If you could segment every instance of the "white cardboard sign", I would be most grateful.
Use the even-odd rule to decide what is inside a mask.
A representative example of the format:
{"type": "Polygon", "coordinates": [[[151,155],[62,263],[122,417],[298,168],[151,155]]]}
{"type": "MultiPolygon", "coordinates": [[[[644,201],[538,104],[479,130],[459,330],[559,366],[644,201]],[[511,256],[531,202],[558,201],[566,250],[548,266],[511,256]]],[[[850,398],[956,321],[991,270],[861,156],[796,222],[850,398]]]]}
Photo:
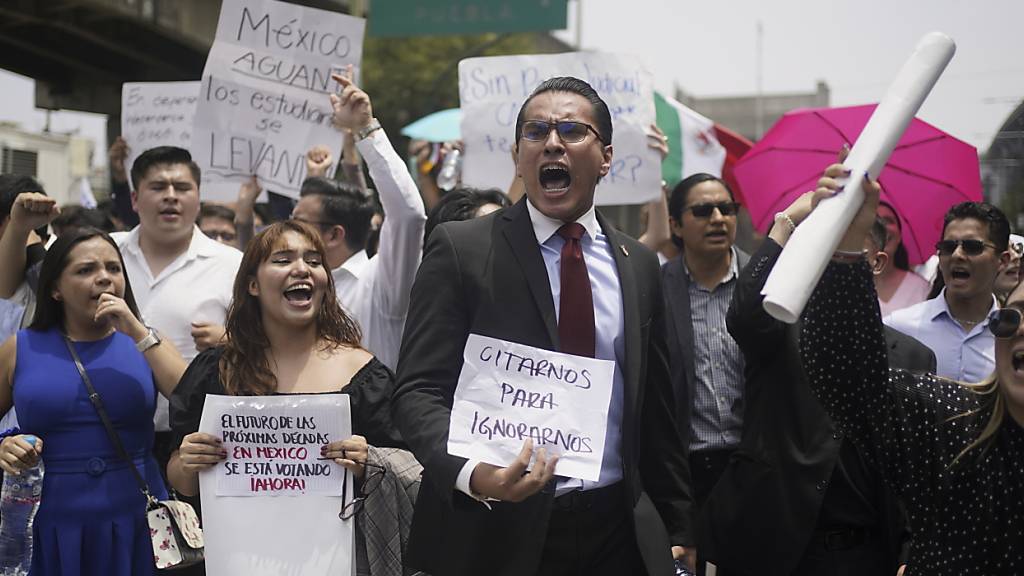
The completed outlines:
{"type": "Polygon", "coordinates": [[[230,457],[217,467],[217,494],[221,496],[295,496],[305,494],[341,495],[344,468],[331,461],[319,460],[321,446],[350,436],[351,425],[347,407],[340,407],[349,398],[345,396],[328,402],[313,399],[289,398],[285,400],[275,397],[243,402],[236,400],[222,411],[213,425],[214,435],[221,439],[230,457]]]}
{"type": "Polygon", "coordinates": [[[186,149],[190,149],[194,118],[201,83],[197,81],[176,82],[123,83],[122,90],[121,133],[129,147],[129,154],[125,161],[125,170],[129,172],[136,158],[148,149],[160,146],[175,146],[186,149]]]}
{"type": "MultiPolygon", "coordinates": [[[[306,491],[285,487],[283,482],[263,485],[272,489],[240,490],[240,495],[233,495],[240,485],[248,489],[253,478],[283,478],[287,474],[277,474],[276,462],[292,463],[278,453],[263,452],[264,460],[272,462],[271,475],[262,474],[263,468],[255,465],[246,475],[244,464],[262,460],[247,457],[243,449],[250,448],[254,457],[258,446],[274,446],[266,435],[275,435],[279,444],[284,440],[284,434],[293,434],[290,440],[306,440],[297,435],[325,434],[330,442],[351,437],[350,398],[345,394],[254,397],[207,395],[199,430],[222,438],[229,457],[219,465],[199,473],[207,573],[225,576],[276,576],[282,574],[349,576],[353,571],[354,519],[343,521],[338,516],[341,506],[342,467],[330,461],[318,462],[320,440],[287,444],[290,448],[306,447],[314,462],[325,463],[336,470],[320,485],[327,490],[314,489],[309,477],[302,474],[291,476],[306,481],[306,491]],[[236,464],[243,474],[225,474],[230,464],[236,464]]],[[[346,499],[352,499],[354,482],[349,474],[346,499]]]]}
{"type": "Polygon", "coordinates": [[[655,120],[652,76],[635,57],[587,52],[564,53],[566,54],[483,57],[462,60],[459,65],[460,106],[462,111],[461,132],[465,150],[462,180],[468,186],[507,189],[515,174],[511,152],[515,142],[515,123],[521,106],[536,87],[545,80],[557,76],[573,76],[588,82],[609,106],[613,125],[613,159],[610,172],[597,187],[596,204],[639,204],[655,199],[661,192],[661,169],[659,153],[648,147],[645,131],[655,120]]]}
{"type": "Polygon", "coordinates": [[[331,147],[335,158],[340,158],[342,134],[331,126],[331,107],[328,94],[339,89],[331,77],[332,72],[343,72],[349,63],[359,68],[366,20],[332,12],[271,0],[223,0],[215,39],[204,69],[192,141],[192,153],[203,172],[202,197],[209,200],[234,201],[241,183],[255,173],[262,188],[296,198],[306,173],[305,152],[315,144],[331,147]]]}
{"type": "Polygon", "coordinates": [[[562,476],[597,481],[600,475],[614,372],[614,362],[559,353],[474,334],[470,334],[464,352],[464,362],[455,394],[450,423],[448,450],[450,454],[501,466],[512,464],[526,440],[532,438],[535,448],[543,447],[560,456],[556,472],[562,476]]]}

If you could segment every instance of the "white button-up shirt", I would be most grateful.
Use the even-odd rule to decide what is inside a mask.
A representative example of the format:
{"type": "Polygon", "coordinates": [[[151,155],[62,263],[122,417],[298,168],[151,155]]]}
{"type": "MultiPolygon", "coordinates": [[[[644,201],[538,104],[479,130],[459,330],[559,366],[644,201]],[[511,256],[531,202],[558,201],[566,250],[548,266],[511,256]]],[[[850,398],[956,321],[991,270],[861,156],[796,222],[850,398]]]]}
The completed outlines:
{"type": "MultiPolygon", "coordinates": [[[[987,378],[995,370],[994,345],[996,340],[988,328],[988,318],[966,331],[953,317],[946,302],[944,289],[937,297],[894,312],[883,319],[884,323],[894,329],[918,340],[930,348],[935,354],[937,361],[937,375],[964,382],[979,382],[987,378]]],[[[994,296],[991,311],[998,309],[994,296]]]]}
{"type": "MultiPolygon", "coordinates": [[[[610,485],[622,480],[623,474],[621,446],[622,421],[624,402],[624,379],[622,368],[625,362],[624,317],[622,298],[618,272],[608,239],[598,223],[594,206],[577,220],[587,231],[580,241],[591,285],[594,308],[595,328],[595,358],[615,362],[612,391],[607,418],[605,443],[600,474],[597,482],[570,478],[560,478],[556,486],[556,496],[576,489],[590,489],[610,485]]],[[[547,217],[527,201],[527,207],[545,266],[557,318],[560,313],[560,257],[565,241],[557,232],[564,222],[547,217]]],[[[456,479],[456,489],[476,499],[470,488],[471,473],[479,461],[469,459],[456,479]]]]}
{"type": "MultiPolygon", "coordinates": [[[[158,276],[154,277],[139,245],[139,226],[131,231],[111,234],[123,254],[125,271],[144,322],[153,328],[174,345],[188,362],[198,354],[191,332],[191,322],[205,322],[221,325],[225,323],[227,311],[232,299],[232,286],[241,261],[241,252],[207,237],[195,226],[189,248],[162,271],[158,276]]],[[[159,395],[155,420],[157,432],[169,430],[167,401],[159,395]]]]}
{"type": "Polygon", "coordinates": [[[363,251],[357,252],[332,272],[338,299],[342,307],[360,326],[363,336],[362,345],[391,369],[395,369],[409,305],[411,289],[422,256],[423,236],[426,219],[423,201],[405,163],[394,150],[382,130],[355,144],[366,162],[385,214],[377,254],[371,258],[363,251]]]}

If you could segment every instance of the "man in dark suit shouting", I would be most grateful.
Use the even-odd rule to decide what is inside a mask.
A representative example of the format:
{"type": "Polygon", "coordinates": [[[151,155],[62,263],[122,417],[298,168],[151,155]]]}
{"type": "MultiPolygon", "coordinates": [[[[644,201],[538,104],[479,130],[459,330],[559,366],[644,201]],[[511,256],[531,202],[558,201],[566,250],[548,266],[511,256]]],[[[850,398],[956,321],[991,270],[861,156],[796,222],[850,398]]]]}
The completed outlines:
{"type": "Polygon", "coordinates": [[[663,305],[657,257],[632,239],[618,232],[594,208],[595,186],[610,169],[612,126],[609,109],[589,84],[574,78],[555,78],[542,83],[525,102],[517,119],[513,158],[527,196],[512,207],[475,220],[443,224],[431,234],[413,289],[400,357],[392,417],[425,470],[412,527],[407,563],[435,575],[672,575],[674,557],[688,561],[691,555],[689,473],[681,439],[674,423],[663,324],[663,305]],[[526,442],[516,462],[504,468],[449,455],[447,445],[452,405],[467,338],[472,333],[544,349],[614,361],[615,367],[600,477],[596,483],[557,476],[557,456],[550,448],[526,442]]]}

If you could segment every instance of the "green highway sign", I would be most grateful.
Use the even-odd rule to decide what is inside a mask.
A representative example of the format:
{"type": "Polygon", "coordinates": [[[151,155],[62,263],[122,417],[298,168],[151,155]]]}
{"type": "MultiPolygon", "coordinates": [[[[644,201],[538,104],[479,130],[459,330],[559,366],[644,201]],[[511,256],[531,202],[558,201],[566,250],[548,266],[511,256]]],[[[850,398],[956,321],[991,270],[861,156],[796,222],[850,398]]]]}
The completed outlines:
{"type": "Polygon", "coordinates": [[[522,32],[564,29],[567,24],[567,0],[373,0],[368,17],[369,34],[378,37],[391,37],[437,35],[522,32]]]}

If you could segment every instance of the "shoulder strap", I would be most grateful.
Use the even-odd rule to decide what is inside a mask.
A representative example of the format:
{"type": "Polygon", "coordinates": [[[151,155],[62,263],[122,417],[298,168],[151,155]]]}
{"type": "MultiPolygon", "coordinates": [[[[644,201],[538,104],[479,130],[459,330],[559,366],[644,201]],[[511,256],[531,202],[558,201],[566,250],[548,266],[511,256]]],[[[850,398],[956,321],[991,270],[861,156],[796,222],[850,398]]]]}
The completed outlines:
{"type": "Polygon", "coordinates": [[[89,399],[98,414],[119,457],[125,461],[132,472],[141,491],[148,501],[152,500],[148,486],[138,471],[132,459],[128,454],[110,420],[100,396],[94,387],[70,339],[65,334],[63,338],[66,345],[85,385],[89,394],[89,399]]]}

